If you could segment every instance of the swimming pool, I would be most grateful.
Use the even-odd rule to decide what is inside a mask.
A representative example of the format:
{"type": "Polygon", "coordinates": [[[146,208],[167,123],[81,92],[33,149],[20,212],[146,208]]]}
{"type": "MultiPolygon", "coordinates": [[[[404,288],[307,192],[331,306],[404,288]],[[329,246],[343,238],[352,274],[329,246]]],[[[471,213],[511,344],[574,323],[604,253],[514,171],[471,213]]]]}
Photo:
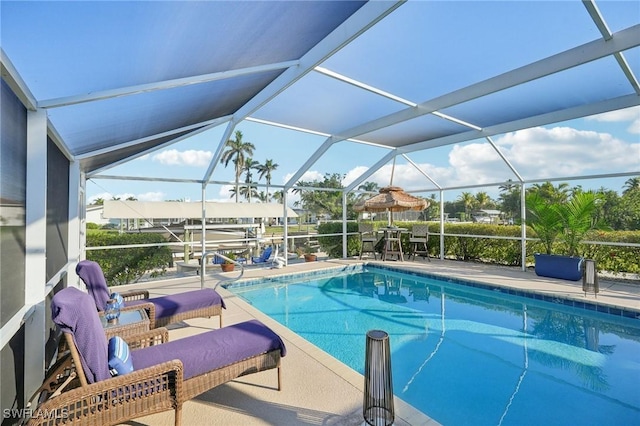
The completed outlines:
{"type": "Polygon", "coordinates": [[[254,280],[233,284],[227,288],[257,308],[360,373],[364,370],[365,333],[371,329],[382,329],[390,334],[392,354],[394,391],[396,395],[444,425],[615,425],[640,423],[640,322],[627,312],[614,315],[564,305],[560,299],[553,303],[519,295],[509,295],[476,282],[471,286],[421,275],[403,273],[387,268],[360,266],[326,273],[306,274],[259,281],[254,280]]]}

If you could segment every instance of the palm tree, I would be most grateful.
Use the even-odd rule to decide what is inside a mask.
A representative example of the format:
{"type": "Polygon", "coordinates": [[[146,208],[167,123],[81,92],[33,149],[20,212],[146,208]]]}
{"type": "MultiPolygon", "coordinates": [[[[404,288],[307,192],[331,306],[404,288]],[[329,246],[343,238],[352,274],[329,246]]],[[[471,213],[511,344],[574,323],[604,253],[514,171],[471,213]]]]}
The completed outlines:
{"type": "Polygon", "coordinates": [[[551,203],[563,203],[567,201],[569,197],[570,189],[568,183],[560,183],[557,188],[550,182],[546,182],[542,184],[535,184],[526,192],[536,192],[544,199],[551,203]]]}
{"type": "Polygon", "coordinates": [[[266,202],[269,202],[269,187],[271,183],[272,176],[272,172],[278,167],[278,163],[274,163],[272,159],[267,159],[264,164],[257,164],[256,169],[259,173],[259,179],[265,178],[266,184],[266,202]]]}
{"type": "MultiPolygon", "coordinates": [[[[358,190],[372,192],[377,192],[379,189],[379,185],[374,182],[368,181],[359,186],[358,185],[358,190]]],[[[361,194],[358,196],[358,200],[362,200],[370,197],[370,194],[361,194]]]]}
{"type": "Polygon", "coordinates": [[[472,207],[475,201],[475,197],[469,192],[462,192],[458,199],[458,201],[462,202],[464,206],[465,212],[465,221],[469,216],[469,211],[472,207]]]}
{"type": "Polygon", "coordinates": [[[228,166],[229,162],[233,162],[235,167],[235,192],[236,202],[238,202],[238,196],[240,192],[238,188],[240,176],[242,172],[246,156],[253,155],[253,151],[255,150],[255,146],[250,142],[244,142],[242,139],[243,135],[241,131],[235,131],[235,140],[231,139],[227,140],[226,144],[227,150],[222,153],[220,162],[226,167],[228,166]]]}
{"type": "Polygon", "coordinates": [[[278,202],[281,203],[283,202],[284,198],[284,191],[282,190],[278,190],[280,191],[275,191],[273,194],[273,199],[278,202]]]}
{"type": "Polygon", "coordinates": [[[481,191],[476,194],[476,200],[480,209],[482,209],[488,205],[490,203],[491,199],[487,192],[481,191]]]}
{"type": "Polygon", "coordinates": [[[257,189],[251,185],[254,184],[252,174],[252,170],[256,169],[259,164],[258,162],[249,157],[247,157],[244,162],[242,170],[245,174],[245,184],[253,189],[248,192],[248,201],[251,202],[252,194],[257,193],[257,189]]]}
{"type": "Polygon", "coordinates": [[[634,191],[640,191],[640,177],[635,177],[627,180],[624,185],[623,195],[626,195],[634,191]]]}

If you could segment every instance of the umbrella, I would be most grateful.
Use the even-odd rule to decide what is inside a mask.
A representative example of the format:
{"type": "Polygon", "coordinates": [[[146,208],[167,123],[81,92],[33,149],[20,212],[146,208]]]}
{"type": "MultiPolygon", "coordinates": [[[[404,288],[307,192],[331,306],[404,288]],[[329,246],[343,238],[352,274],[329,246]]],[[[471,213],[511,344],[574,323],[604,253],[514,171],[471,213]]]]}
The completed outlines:
{"type": "Polygon", "coordinates": [[[429,202],[422,198],[416,197],[405,192],[402,188],[395,186],[389,186],[380,189],[378,194],[362,202],[356,203],[353,208],[357,212],[381,212],[385,211],[394,212],[399,212],[411,210],[420,211],[425,209],[429,206],[429,202]]]}

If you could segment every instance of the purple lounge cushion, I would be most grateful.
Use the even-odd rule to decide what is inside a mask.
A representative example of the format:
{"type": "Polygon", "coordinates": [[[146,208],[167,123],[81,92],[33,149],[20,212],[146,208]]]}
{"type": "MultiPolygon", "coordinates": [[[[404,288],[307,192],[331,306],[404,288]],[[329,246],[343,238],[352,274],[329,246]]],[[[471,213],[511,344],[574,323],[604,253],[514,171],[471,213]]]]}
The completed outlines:
{"type": "Polygon", "coordinates": [[[110,295],[106,281],[103,272],[98,263],[87,260],[81,260],[76,267],[76,273],[82,280],[86,286],[89,294],[92,298],[98,311],[104,311],[107,300],[110,298],[110,295]]]}
{"type": "Polygon", "coordinates": [[[126,302],[127,306],[132,306],[150,302],[155,305],[155,318],[164,318],[172,315],[190,311],[215,305],[222,305],[223,309],[225,306],[222,298],[214,289],[202,289],[177,294],[147,299],[132,300],[126,302]]]}
{"type": "Polygon", "coordinates": [[[71,333],[80,357],[82,368],[89,383],[93,383],[110,378],[108,363],[108,346],[104,331],[90,296],[74,287],[67,287],[54,295],[51,303],[52,319],[64,332],[71,333]]]}
{"type": "Polygon", "coordinates": [[[280,349],[282,357],[286,355],[286,348],[280,337],[263,324],[256,320],[241,323],[162,344],[132,351],[133,364],[137,370],[175,359],[181,360],[184,367],[184,378],[188,379],[231,364],[238,361],[276,349],[280,349]]]}

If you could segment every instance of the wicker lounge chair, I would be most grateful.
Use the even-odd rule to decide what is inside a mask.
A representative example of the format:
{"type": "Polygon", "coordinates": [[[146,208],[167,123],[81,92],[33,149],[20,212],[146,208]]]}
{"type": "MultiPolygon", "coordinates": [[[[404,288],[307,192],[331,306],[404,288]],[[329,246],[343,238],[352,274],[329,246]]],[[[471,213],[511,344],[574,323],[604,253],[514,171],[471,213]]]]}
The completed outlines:
{"type": "Polygon", "coordinates": [[[53,390],[55,381],[62,381],[61,372],[72,370],[78,377],[59,395],[45,399],[33,412],[48,414],[43,416],[33,416],[27,425],[81,424],[86,425],[114,425],[136,418],[175,409],[175,425],[181,424],[181,408],[183,403],[208,390],[241,376],[271,369],[277,369],[277,390],[281,390],[280,359],[286,352],[284,343],[274,332],[256,320],[248,321],[169,342],[167,329],[159,328],[128,339],[134,371],[113,377],[109,373],[108,344],[96,312],[90,304],[90,297],[78,289],[70,287],[57,292],[52,301],[52,313],[54,321],[62,330],[70,351],[49,374],[42,389],[53,390]]]}
{"type": "MultiPolygon", "coordinates": [[[[150,320],[150,328],[162,327],[177,322],[193,318],[219,317],[219,326],[222,327],[222,310],[225,306],[222,297],[213,289],[201,289],[172,295],[150,298],[148,290],[133,290],[120,293],[125,303],[125,308],[138,308],[142,307],[146,310],[150,320]]],[[[111,297],[103,272],[98,263],[92,261],[84,260],[79,262],[76,268],[76,272],[86,285],[88,292],[93,298],[97,311],[103,311],[107,300],[111,297]]]]}

